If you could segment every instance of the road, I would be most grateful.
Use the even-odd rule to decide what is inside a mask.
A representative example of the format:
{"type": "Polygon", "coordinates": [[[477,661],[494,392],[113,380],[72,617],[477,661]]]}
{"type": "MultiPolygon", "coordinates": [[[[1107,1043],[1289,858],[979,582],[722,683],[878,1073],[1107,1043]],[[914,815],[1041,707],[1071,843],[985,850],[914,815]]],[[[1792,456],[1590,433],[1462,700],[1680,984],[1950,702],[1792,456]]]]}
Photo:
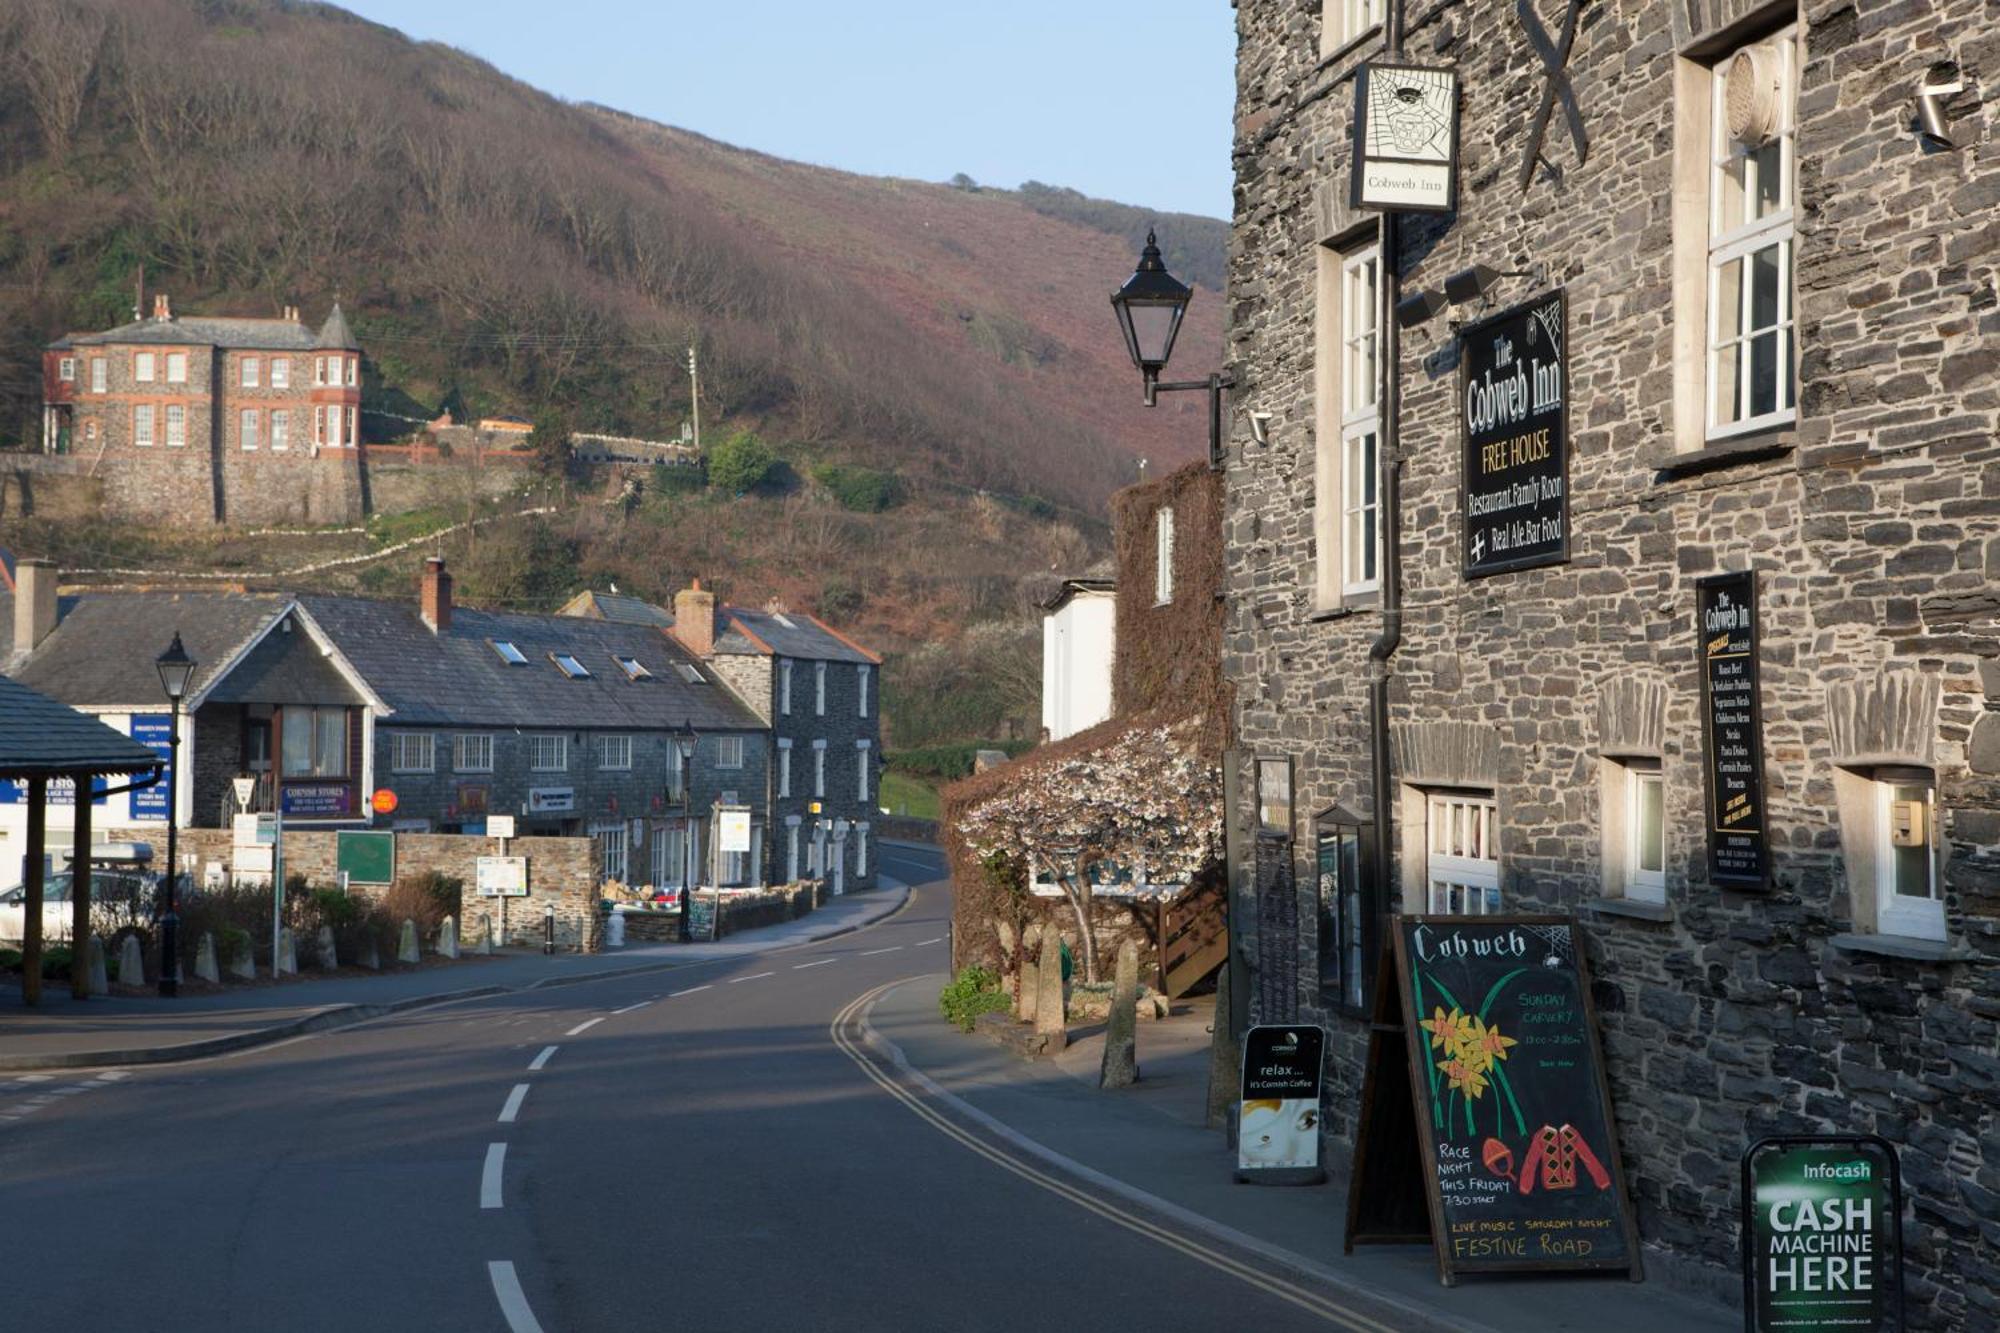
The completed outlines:
{"type": "Polygon", "coordinates": [[[978,1143],[853,1049],[854,1002],[889,982],[944,971],[949,898],[935,854],[886,848],[886,870],[919,886],[904,911],[859,932],[790,950],[439,1008],[202,1063],[48,1079],[39,1111],[0,1126],[8,1257],[1,1326],[172,1330],[327,1330],[978,1329],[1225,1326],[1373,1328],[1191,1256],[1194,1241],[1071,1189],[978,1143]]]}

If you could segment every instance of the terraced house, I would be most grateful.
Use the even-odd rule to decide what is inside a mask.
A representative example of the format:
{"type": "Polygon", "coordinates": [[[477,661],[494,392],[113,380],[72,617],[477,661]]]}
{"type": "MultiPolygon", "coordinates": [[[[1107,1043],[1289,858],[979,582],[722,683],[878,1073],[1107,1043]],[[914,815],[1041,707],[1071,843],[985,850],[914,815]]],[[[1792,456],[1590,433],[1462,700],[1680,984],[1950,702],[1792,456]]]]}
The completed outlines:
{"type": "Polygon", "coordinates": [[[2000,28],[1982,0],[1875,6],[1831,0],[1601,0],[1590,3],[1245,0],[1240,6],[1230,345],[1236,407],[1268,416],[1227,451],[1225,659],[1241,746],[1296,773],[1287,840],[1297,927],[1259,936],[1259,1019],[1324,1022],[1331,1033],[1327,1132],[1350,1139],[1385,920],[1392,913],[1574,912],[1593,968],[1614,1109],[1650,1275],[1732,1288],[1739,1157],[1750,1140],[1781,1131],[1877,1132],[1898,1145],[1908,1185],[1912,1327],[1991,1327],[2000,1225],[2000,921],[2000,222],[1992,81],[2000,75],[2000,28]],[[1357,133],[1357,74],[1365,65],[1420,67],[1407,96],[1357,133]]]}

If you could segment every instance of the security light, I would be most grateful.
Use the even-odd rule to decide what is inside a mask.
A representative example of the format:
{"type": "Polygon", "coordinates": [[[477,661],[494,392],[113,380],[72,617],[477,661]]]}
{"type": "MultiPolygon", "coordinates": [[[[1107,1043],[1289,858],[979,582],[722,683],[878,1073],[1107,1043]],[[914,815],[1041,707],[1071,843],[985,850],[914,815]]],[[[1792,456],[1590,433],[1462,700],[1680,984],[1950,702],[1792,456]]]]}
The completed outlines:
{"type": "Polygon", "coordinates": [[[1412,328],[1431,319],[1449,303],[1444,293],[1431,290],[1420,290],[1398,302],[1395,308],[1397,323],[1404,328],[1412,328]]]}

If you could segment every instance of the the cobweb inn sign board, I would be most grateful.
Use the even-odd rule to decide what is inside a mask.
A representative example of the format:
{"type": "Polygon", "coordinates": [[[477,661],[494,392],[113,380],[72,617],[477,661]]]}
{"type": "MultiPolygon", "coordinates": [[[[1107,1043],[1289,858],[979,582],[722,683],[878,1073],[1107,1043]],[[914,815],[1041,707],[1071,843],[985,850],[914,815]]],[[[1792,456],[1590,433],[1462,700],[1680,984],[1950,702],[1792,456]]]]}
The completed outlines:
{"type": "Polygon", "coordinates": [[[1458,77],[1452,70],[1372,63],[1357,70],[1351,206],[1388,211],[1450,212],[1456,207],[1458,77]]]}
{"type": "Polygon", "coordinates": [[[1461,331],[1463,574],[1469,579],[1563,562],[1569,558],[1566,327],[1565,293],[1557,288],[1461,331]]]}

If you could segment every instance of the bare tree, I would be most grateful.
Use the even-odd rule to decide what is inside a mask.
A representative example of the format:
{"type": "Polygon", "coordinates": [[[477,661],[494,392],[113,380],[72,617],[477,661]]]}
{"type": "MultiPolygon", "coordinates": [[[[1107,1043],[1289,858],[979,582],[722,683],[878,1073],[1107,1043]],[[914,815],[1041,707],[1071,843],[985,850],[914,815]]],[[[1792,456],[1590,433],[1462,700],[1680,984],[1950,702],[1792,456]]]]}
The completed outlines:
{"type": "Polygon", "coordinates": [[[24,0],[8,33],[14,65],[37,119],[48,154],[57,161],[67,159],[95,71],[107,24],[100,12],[58,0],[24,0]]]}

